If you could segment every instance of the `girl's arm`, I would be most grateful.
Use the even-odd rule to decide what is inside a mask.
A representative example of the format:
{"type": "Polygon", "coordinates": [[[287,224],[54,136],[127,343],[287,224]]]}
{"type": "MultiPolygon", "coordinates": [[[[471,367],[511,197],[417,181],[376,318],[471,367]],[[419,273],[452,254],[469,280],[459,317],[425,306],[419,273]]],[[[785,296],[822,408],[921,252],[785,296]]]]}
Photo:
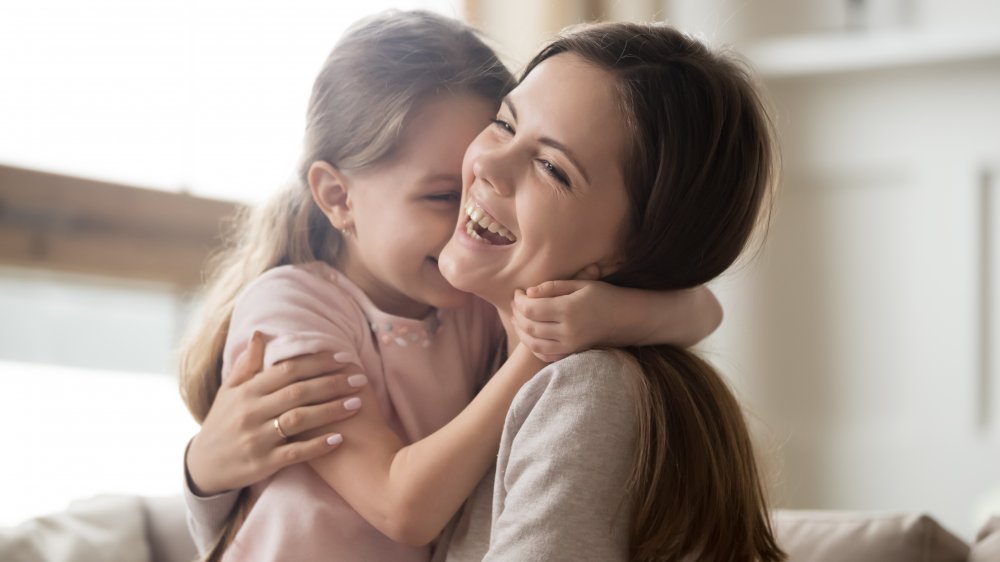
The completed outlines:
{"type": "Polygon", "coordinates": [[[523,346],[518,346],[507,361],[465,409],[449,423],[426,438],[406,446],[386,424],[375,406],[375,397],[368,388],[359,395],[368,405],[356,416],[337,425],[337,430],[344,435],[344,442],[336,453],[309,462],[316,472],[372,525],[397,542],[413,545],[424,545],[436,538],[495,460],[505,416],[518,389],[545,365],[523,346]]]}
{"type": "Polygon", "coordinates": [[[599,346],[619,347],[664,344],[686,347],[694,345],[712,333],[722,321],[723,311],[714,294],[705,286],[675,291],[650,291],[620,287],[599,281],[570,280],[547,282],[516,294],[513,305],[514,323],[523,344],[542,359],[551,362],[576,352],[599,346]]]}

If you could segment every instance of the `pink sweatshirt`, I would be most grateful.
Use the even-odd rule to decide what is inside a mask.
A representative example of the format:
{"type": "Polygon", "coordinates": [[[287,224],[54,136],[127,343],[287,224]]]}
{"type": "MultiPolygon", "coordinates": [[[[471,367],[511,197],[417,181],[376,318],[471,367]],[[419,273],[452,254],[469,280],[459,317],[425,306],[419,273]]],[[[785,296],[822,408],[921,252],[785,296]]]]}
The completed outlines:
{"type": "MultiPolygon", "coordinates": [[[[300,266],[280,266],[265,273],[246,288],[236,302],[224,354],[223,378],[244,350],[254,330],[262,332],[266,340],[265,365],[304,354],[346,351],[355,354],[391,426],[406,444],[421,439],[449,422],[469,403],[491,372],[493,353],[500,347],[503,331],[493,308],[481,301],[459,310],[440,310],[421,320],[392,316],[377,309],[360,289],[330,266],[319,262],[300,266]]],[[[375,529],[305,463],[287,468],[251,488],[254,505],[225,556],[224,560],[275,560],[428,561],[430,547],[414,548],[397,544],[375,529]]]]}

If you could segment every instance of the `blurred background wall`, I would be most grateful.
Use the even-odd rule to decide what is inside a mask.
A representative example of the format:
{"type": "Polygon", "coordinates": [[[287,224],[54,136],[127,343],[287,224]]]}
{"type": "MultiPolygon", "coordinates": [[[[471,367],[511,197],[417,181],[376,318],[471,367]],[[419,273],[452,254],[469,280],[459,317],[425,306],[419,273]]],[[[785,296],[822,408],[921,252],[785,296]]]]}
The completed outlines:
{"type": "Polygon", "coordinates": [[[15,56],[0,60],[5,87],[0,95],[0,424],[15,429],[15,461],[0,464],[0,526],[98,490],[170,493],[180,482],[180,448],[194,429],[175,395],[173,350],[196,302],[200,262],[216,241],[219,220],[238,205],[259,201],[293,169],[310,81],[341,30],[358,16],[385,6],[424,7],[467,19],[488,33],[511,68],[519,68],[550,35],[567,25],[590,20],[665,20],[718,46],[729,45],[754,65],[772,102],[783,148],[783,181],[766,245],[714,284],[727,312],[725,324],[703,347],[746,400],[772,468],[774,500],[784,507],[926,511],[968,539],[988,511],[1000,513],[1000,332],[997,328],[1000,194],[1000,2],[981,0],[619,0],[468,0],[372,4],[352,9],[337,3],[207,3],[38,2],[22,9],[0,8],[0,47],[15,56]],[[22,489],[49,490],[44,502],[22,489]]]}

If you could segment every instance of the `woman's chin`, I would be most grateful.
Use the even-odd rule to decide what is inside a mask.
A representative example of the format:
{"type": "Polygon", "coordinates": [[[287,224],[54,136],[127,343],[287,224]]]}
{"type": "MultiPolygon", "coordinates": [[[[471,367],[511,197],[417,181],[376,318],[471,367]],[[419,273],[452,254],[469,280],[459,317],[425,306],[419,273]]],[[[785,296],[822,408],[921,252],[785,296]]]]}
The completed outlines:
{"type": "Polygon", "coordinates": [[[452,286],[461,291],[479,296],[488,300],[487,296],[496,283],[495,275],[485,271],[482,263],[473,263],[472,257],[453,239],[443,248],[439,256],[439,268],[442,275],[452,286]]]}
{"type": "Polygon", "coordinates": [[[454,241],[450,241],[442,250],[438,259],[438,264],[441,274],[447,282],[457,289],[464,292],[476,294],[473,285],[467,275],[462,274],[467,270],[462,266],[462,261],[453,247],[454,241]]]}

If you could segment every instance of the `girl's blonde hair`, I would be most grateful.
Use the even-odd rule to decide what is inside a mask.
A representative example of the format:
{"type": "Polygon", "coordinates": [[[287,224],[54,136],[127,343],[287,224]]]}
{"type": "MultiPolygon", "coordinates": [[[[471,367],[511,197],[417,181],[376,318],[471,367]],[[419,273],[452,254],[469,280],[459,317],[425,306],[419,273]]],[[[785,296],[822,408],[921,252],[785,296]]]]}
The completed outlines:
{"type": "MultiPolygon", "coordinates": [[[[200,319],[194,325],[181,349],[180,370],[181,395],[196,421],[203,422],[221,384],[222,356],[236,297],[255,277],[276,266],[321,260],[334,265],[341,243],[340,234],[314,204],[306,179],[311,163],[322,160],[344,171],[370,168],[391,157],[411,116],[429,99],[440,94],[474,94],[498,104],[514,83],[514,78],[473,29],[458,21],[429,12],[390,10],[365,18],[348,29],[327,58],[314,84],[308,107],[303,152],[295,179],[264,206],[240,212],[227,235],[227,244],[210,262],[206,296],[200,319]]],[[[242,499],[217,549],[219,555],[231,539],[246,507],[242,499]]]]}

